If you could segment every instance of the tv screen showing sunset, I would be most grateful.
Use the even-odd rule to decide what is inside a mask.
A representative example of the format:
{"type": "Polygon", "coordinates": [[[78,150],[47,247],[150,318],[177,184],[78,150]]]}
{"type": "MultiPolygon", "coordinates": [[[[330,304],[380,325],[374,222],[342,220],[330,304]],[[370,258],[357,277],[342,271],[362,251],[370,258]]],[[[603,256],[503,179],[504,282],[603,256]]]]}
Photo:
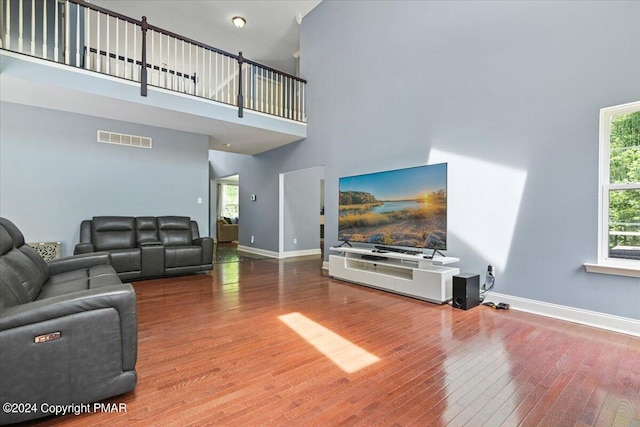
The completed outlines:
{"type": "Polygon", "coordinates": [[[340,178],[339,183],[339,240],[383,245],[413,247],[435,249],[446,249],[447,231],[447,163],[416,167],[340,178]]]}

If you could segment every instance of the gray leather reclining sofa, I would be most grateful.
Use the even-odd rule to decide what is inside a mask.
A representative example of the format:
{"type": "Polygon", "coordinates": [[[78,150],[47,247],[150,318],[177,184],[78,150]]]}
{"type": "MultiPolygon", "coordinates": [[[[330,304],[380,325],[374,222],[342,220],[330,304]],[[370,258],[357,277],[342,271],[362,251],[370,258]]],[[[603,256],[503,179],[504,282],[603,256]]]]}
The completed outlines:
{"type": "Polygon", "coordinates": [[[188,217],[176,216],[142,217],[108,216],[99,216],[92,219],[82,221],[80,228],[80,243],[75,246],[74,254],[83,254],[98,251],[107,251],[111,257],[111,263],[123,281],[171,275],[181,275],[213,270],[213,239],[209,237],[200,237],[197,223],[188,217]]]}
{"type": "Polygon", "coordinates": [[[94,402],[130,391],[136,385],[137,331],[136,296],[131,284],[123,284],[109,263],[109,254],[104,252],[68,257],[45,262],[35,250],[25,243],[22,233],[11,221],[0,217],[0,402],[9,406],[0,411],[0,424],[14,423],[51,415],[52,406],[94,402]]]}

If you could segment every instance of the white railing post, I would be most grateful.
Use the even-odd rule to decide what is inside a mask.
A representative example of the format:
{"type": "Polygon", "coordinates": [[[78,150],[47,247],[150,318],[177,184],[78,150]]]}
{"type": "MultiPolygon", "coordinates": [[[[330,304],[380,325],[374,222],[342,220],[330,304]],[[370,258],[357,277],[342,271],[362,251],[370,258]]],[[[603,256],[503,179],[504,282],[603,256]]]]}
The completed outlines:
{"type": "MultiPolygon", "coordinates": [[[[150,79],[151,85],[154,85],[155,78],[156,74],[154,70],[154,65],[156,64],[155,59],[155,31],[152,30],[147,33],[151,36],[151,60],[150,62],[151,66],[150,71],[151,69],[151,74],[150,79]]],[[[157,81],[156,84],[157,86],[157,81]]]]}
{"type": "Polygon", "coordinates": [[[219,78],[218,65],[218,58],[219,54],[215,52],[215,63],[214,84],[214,95],[213,99],[216,100],[218,99],[219,84],[218,83],[219,78]]]}
{"type": "Polygon", "coordinates": [[[18,17],[18,50],[21,54],[22,53],[23,47],[23,0],[19,0],[19,4],[18,9],[19,12],[18,17]]]}
{"type": "Polygon", "coordinates": [[[101,15],[99,11],[98,10],[96,17],[97,24],[96,25],[96,38],[97,42],[96,49],[96,70],[97,72],[101,72],[101,65],[102,63],[100,47],[101,47],[101,33],[100,29],[101,25],[101,15]]]}
{"type": "MultiPolygon", "coordinates": [[[[245,101],[243,106],[245,107],[249,105],[248,97],[249,95],[249,85],[248,81],[249,77],[248,72],[250,65],[248,64],[244,66],[244,75],[245,73],[244,80],[244,86],[245,84],[244,91],[244,97],[245,101]]],[[[241,73],[243,72],[241,68],[241,73]]]]}
{"type": "Polygon", "coordinates": [[[5,43],[4,41],[5,31],[5,3],[9,3],[5,0],[0,0],[0,48],[4,47],[5,43]]]}
{"type": "Polygon", "coordinates": [[[172,89],[172,82],[171,73],[170,71],[174,68],[170,65],[171,63],[171,42],[170,44],[171,37],[167,34],[166,43],[166,57],[164,77],[165,81],[165,87],[168,89],[172,89]]]}
{"type": "Polygon", "coordinates": [[[59,28],[59,6],[56,0],[54,4],[55,5],[54,10],[54,59],[57,63],[60,59],[59,58],[59,42],[58,38],[59,28]]]}
{"type": "Polygon", "coordinates": [[[86,27],[85,29],[86,39],[85,62],[85,69],[92,70],[91,63],[91,23],[90,25],[91,19],[91,9],[87,8],[85,10],[85,20],[86,27]]]}
{"type": "Polygon", "coordinates": [[[250,98],[251,106],[250,104],[251,109],[253,109],[257,108],[256,97],[256,92],[255,87],[256,83],[255,76],[256,69],[253,63],[250,67],[250,71],[249,72],[251,81],[250,90],[251,94],[250,98]]]}
{"type": "Polygon", "coordinates": [[[64,24],[65,26],[64,49],[64,63],[68,65],[70,64],[70,54],[69,50],[70,34],[70,8],[69,1],[65,0],[64,24]]]}
{"type": "Polygon", "coordinates": [[[138,80],[138,76],[137,71],[138,70],[137,63],[138,58],[137,55],[137,32],[138,34],[137,28],[134,23],[134,29],[133,34],[134,38],[133,43],[134,48],[133,57],[133,61],[131,69],[131,74],[132,80],[136,81],[138,80]]]}
{"type": "Polygon", "coordinates": [[[171,36],[167,35],[167,65],[166,74],[165,78],[167,87],[172,88],[172,80],[170,70],[174,67],[169,67],[171,57],[170,52],[171,54],[170,47],[170,37],[171,36]]]}
{"type": "Polygon", "coordinates": [[[31,33],[30,52],[32,56],[35,56],[35,30],[36,26],[35,24],[36,20],[35,7],[35,0],[32,0],[31,5],[31,33]]]}
{"type": "Polygon", "coordinates": [[[302,121],[306,123],[306,110],[305,97],[306,85],[302,85],[302,104],[301,102],[302,110],[302,121]]]}
{"type": "MultiPolygon", "coordinates": [[[[232,94],[235,94],[236,88],[237,87],[236,78],[237,75],[236,70],[237,63],[236,61],[232,61],[231,79],[231,88],[232,94]]],[[[231,102],[232,106],[237,104],[237,99],[236,97],[232,97],[231,102]]]]}
{"type": "Polygon", "coordinates": [[[207,49],[201,48],[203,53],[202,62],[201,84],[201,96],[204,97],[206,96],[205,85],[205,78],[204,78],[206,71],[206,67],[205,63],[206,57],[206,53],[207,49]]]}
{"type": "Polygon", "coordinates": [[[76,4],[76,67],[80,67],[80,33],[80,5],[76,4]]]}
{"type": "Polygon", "coordinates": [[[116,38],[115,67],[116,65],[115,76],[120,77],[120,65],[119,45],[120,47],[119,38],[119,23],[120,19],[116,17],[116,25],[115,29],[116,33],[116,38]]]}
{"type": "Polygon", "coordinates": [[[270,93],[271,103],[270,108],[271,106],[270,113],[274,114],[276,102],[275,104],[275,92],[274,94],[275,88],[275,80],[274,76],[275,74],[272,70],[270,73],[270,79],[269,83],[270,87],[270,93]]]}
{"type": "Polygon", "coordinates": [[[5,1],[6,5],[6,12],[4,17],[5,19],[5,48],[10,50],[11,46],[10,19],[11,14],[10,1],[5,1]]]}
{"type": "Polygon", "coordinates": [[[289,78],[285,76],[284,96],[285,94],[284,106],[285,104],[284,113],[284,117],[288,118],[289,116],[289,78]]]}
{"type": "Polygon", "coordinates": [[[191,90],[190,89],[190,94],[197,96],[197,86],[196,82],[198,65],[198,61],[197,46],[193,45],[190,42],[189,57],[190,68],[189,72],[190,72],[189,78],[191,90]],[[191,49],[192,45],[194,49],[194,54],[193,54],[191,49]],[[195,56],[195,64],[193,60],[194,55],[195,56]]]}
{"type": "Polygon", "coordinates": [[[185,57],[185,42],[186,41],[182,40],[182,61],[181,73],[182,77],[180,78],[179,82],[181,82],[181,90],[182,92],[186,92],[185,88],[186,88],[184,77],[185,63],[184,65],[185,57]]]}
{"type": "Polygon", "coordinates": [[[208,88],[208,98],[212,100],[212,77],[213,73],[212,72],[212,52],[213,51],[209,50],[209,69],[208,88]]]}
{"type": "Polygon", "coordinates": [[[128,71],[130,67],[129,67],[128,44],[128,33],[129,23],[125,21],[124,26],[124,54],[123,75],[124,77],[129,79],[132,77],[128,71]]]}
{"type": "Polygon", "coordinates": [[[230,104],[231,102],[230,88],[231,84],[230,85],[231,71],[231,62],[229,57],[225,55],[227,62],[227,72],[225,82],[226,82],[227,94],[227,98],[226,102],[230,104]]]}
{"type": "Polygon", "coordinates": [[[281,116],[284,114],[284,108],[283,101],[284,103],[283,88],[284,90],[283,84],[283,80],[284,76],[280,74],[278,81],[278,109],[277,114],[281,116]]]}
{"type": "Polygon", "coordinates": [[[44,59],[48,59],[47,37],[47,0],[43,0],[43,37],[42,56],[44,59]]]}
{"type": "Polygon", "coordinates": [[[265,91],[265,83],[264,68],[260,67],[260,81],[259,79],[260,85],[260,111],[264,112],[265,110],[264,106],[265,104],[265,95],[264,97],[265,91]]]}
{"type": "Polygon", "coordinates": [[[105,25],[106,29],[106,50],[105,61],[106,59],[105,70],[108,75],[110,75],[111,74],[110,69],[110,15],[106,14],[105,13],[106,23],[105,25]]]}
{"type": "Polygon", "coordinates": [[[163,61],[162,40],[162,33],[159,33],[159,53],[158,68],[159,66],[158,73],[158,86],[163,87],[166,87],[166,84],[162,86],[161,80],[164,76],[162,70],[163,61]]]}

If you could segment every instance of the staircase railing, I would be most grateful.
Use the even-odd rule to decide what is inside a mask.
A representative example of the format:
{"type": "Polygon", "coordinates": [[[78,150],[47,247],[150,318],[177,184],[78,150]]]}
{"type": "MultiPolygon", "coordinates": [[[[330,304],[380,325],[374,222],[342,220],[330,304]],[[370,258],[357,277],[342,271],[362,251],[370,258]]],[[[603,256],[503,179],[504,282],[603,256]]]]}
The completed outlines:
{"type": "Polygon", "coordinates": [[[147,86],[154,86],[236,106],[240,118],[244,109],[255,111],[306,123],[305,98],[306,80],[244,58],[241,53],[236,55],[149,24],[145,17],[137,20],[80,0],[0,0],[0,48],[140,83],[142,97],[147,95],[147,86]]]}

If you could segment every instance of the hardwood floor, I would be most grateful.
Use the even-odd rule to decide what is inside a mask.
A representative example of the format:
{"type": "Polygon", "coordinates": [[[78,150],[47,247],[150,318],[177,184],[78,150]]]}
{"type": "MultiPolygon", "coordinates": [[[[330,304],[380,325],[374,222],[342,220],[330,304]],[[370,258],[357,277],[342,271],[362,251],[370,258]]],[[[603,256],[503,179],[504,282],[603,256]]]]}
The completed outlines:
{"type": "Polygon", "coordinates": [[[45,419],[42,425],[267,425],[319,426],[340,425],[429,426],[445,425],[602,426],[640,426],[640,339],[516,311],[495,310],[484,306],[464,311],[407,298],[334,280],[321,274],[319,257],[283,260],[264,260],[217,264],[213,273],[133,283],[138,296],[139,340],[137,369],[139,378],[135,391],[107,401],[126,404],[126,412],[92,413],[45,419]],[[296,312],[376,356],[380,361],[348,374],[277,317],[296,312]]]}

